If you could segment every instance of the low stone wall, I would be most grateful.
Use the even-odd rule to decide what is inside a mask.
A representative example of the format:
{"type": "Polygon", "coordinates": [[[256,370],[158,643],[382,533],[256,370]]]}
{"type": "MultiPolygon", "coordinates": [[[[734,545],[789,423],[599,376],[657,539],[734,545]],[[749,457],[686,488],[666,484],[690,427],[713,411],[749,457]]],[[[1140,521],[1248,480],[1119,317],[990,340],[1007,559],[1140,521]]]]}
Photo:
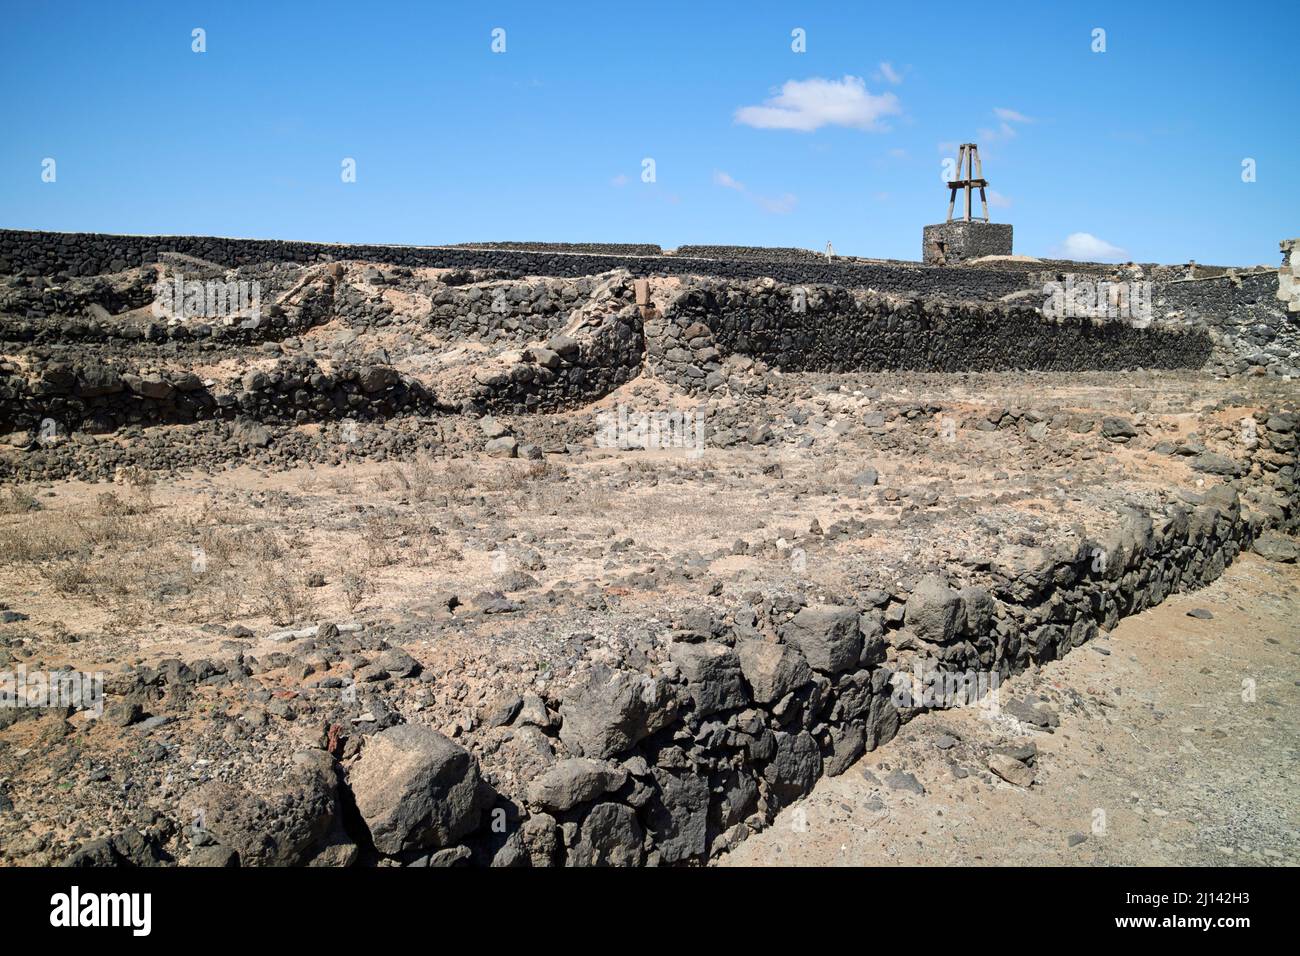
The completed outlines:
{"type": "Polygon", "coordinates": [[[599,280],[593,276],[574,279],[544,279],[526,283],[507,280],[487,285],[450,286],[433,293],[429,324],[453,337],[475,340],[515,339],[522,342],[543,340],[559,332],[568,321],[570,311],[585,301],[599,280]]]}
{"type": "MultiPolygon", "coordinates": [[[[531,782],[522,800],[496,794],[465,813],[498,813],[511,824],[499,834],[465,821],[468,836],[427,839],[417,848],[392,840],[403,863],[459,859],[498,864],[649,865],[702,862],[771,823],[778,810],[807,794],[821,776],[842,773],[859,755],[892,739],[901,724],[922,711],[952,705],[948,695],[926,696],[925,688],[988,686],[1028,666],[1058,658],[1129,615],[1211,582],[1268,527],[1296,528],[1296,415],[1258,415],[1261,453],[1248,481],[1214,486],[1158,513],[1131,512],[1097,541],[1083,536],[1017,549],[1010,564],[994,558],[983,573],[962,581],[931,574],[906,591],[862,593],[854,605],[765,604],[741,607],[726,621],[703,614],[679,623],[662,655],[633,670],[594,664],[546,702],[560,720],[543,728],[560,757],[531,782]],[[1241,491],[1260,502],[1258,511],[1243,507],[1241,491]]],[[[1028,704],[1001,697],[1003,715],[1047,727],[1051,718],[1028,704]]]]}
{"type": "Polygon", "coordinates": [[[517,360],[482,368],[474,375],[478,386],[471,398],[471,407],[477,411],[488,410],[521,413],[556,409],[592,403],[643,372],[645,338],[640,310],[630,302],[633,296],[631,280],[627,273],[618,273],[601,281],[567,325],[567,330],[548,338],[543,345],[532,345],[520,352],[517,360]]]}
{"type": "Polygon", "coordinates": [[[1025,289],[1024,275],[1006,270],[953,269],[813,261],[752,261],[681,256],[632,256],[482,248],[355,245],[189,236],[166,237],[0,230],[0,272],[13,274],[90,276],[157,262],[165,252],[180,253],[230,267],[270,261],[305,263],[363,260],[398,266],[502,270],[512,275],[580,277],[623,268],[637,276],[710,275],[745,280],[768,276],[783,282],[832,284],[965,299],[994,299],[1025,289]]]}
{"type": "Polygon", "coordinates": [[[858,293],[834,287],[792,287],[760,282],[741,286],[708,283],[684,290],[646,328],[651,366],[659,376],[687,388],[715,388],[724,384],[724,359],[740,354],[786,371],[842,372],[860,370],[968,371],[1021,370],[1060,371],[1199,368],[1211,354],[1213,341],[1204,329],[1154,326],[1142,329],[1126,322],[1046,318],[1036,310],[1012,305],[948,304],[858,293]]]}
{"type": "MultiPolygon", "coordinates": [[[[620,270],[580,279],[500,280],[437,287],[428,321],[451,339],[516,342],[521,350],[485,360],[469,393],[453,400],[460,407],[517,413],[561,409],[595,401],[648,368],[653,375],[693,392],[723,388],[734,372],[746,377],[751,360],[786,371],[833,372],[887,370],[944,371],[1038,370],[1066,371],[1201,367],[1214,346],[1207,330],[1197,327],[1137,327],[1121,321],[1053,320],[1022,306],[905,299],[829,286],[787,286],[765,279],[744,284],[693,279],[660,310],[635,306],[632,273],[620,270]]],[[[25,377],[13,366],[0,379],[0,429],[35,429],[45,417],[70,430],[107,431],[125,424],[183,423],[223,414],[227,408],[272,420],[310,421],[349,414],[424,413],[437,406],[431,397],[405,382],[391,400],[359,402],[358,394],[315,368],[285,375],[292,401],[219,401],[204,389],[148,380],[152,394],[124,386],[106,394],[97,383],[103,363],[69,371],[66,360],[43,358],[38,350],[25,377]],[[300,379],[319,383],[303,389],[300,379]]],[[[248,345],[289,335],[338,313],[362,329],[385,324],[389,319],[358,286],[336,295],[336,279],[326,275],[293,306],[253,328],[144,321],[133,323],[5,318],[0,331],[8,341],[65,346],[68,341],[136,341],[149,344],[248,345]],[[371,310],[352,317],[364,302],[371,310]]],[[[140,371],[119,366],[114,374],[140,371]]]]}
{"type": "MultiPolygon", "coordinates": [[[[114,308],[104,308],[104,298],[83,294],[68,296],[61,290],[42,290],[35,296],[24,296],[21,301],[0,302],[0,342],[39,346],[53,346],[86,343],[206,344],[219,347],[246,346],[281,340],[329,320],[335,313],[348,314],[349,304],[335,299],[336,286],[333,277],[324,277],[303,290],[297,301],[287,307],[268,303],[255,323],[241,316],[228,322],[200,319],[172,321],[150,315],[136,319],[114,319],[114,308]]],[[[141,291],[127,299],[109,294],[105,298],[121,312],[140,308],[153,302],[153,284],[133,284],[131,292],[141,291]]]]}
{"type": "Polygon", "coordinates": [[[111,315],[146,307],[155,300],[155,280],[152,276],[140,275],[124,286],[118,286],[102,277],[92,281],[87,287],[74,289],[50,284],[39,278],[30,278],[26,284],[0,292],[0,320],[5,323],[3,338],[13,341],[30,341],[38,336],[43,320],[57,318],[64,322],[69,317],[88,315],[98,308],[111,315]]]}
{"type": "Polygon", "coordinates": [[[634,315],[624,312],[609,319],[579,338],[563,335],[553,337],[543,346],[530,347],[522,352],[520,360],[504,368],[489,368],[476,373],[477,388],[471,399],[471,411],[488,410],[518,414],[553,410],[591,403],[641,373],[643,354],[642,333],[634,315]]]}
{"type": "Polygon", "coordinates": [[[1228,372],[1239,373],[1253,366],[1281,373],[1300,368],[1300,313],[1288,311],[1285,303],[1278,298],[1280,274],[1271,271],[1243,274],[1230,270],[1221,276],[1157,283],[1153,291],[1153,307],[1157,317],[1198,324],[1212,330],[1221,344],[1228,372]]]}
{"type": "Polygon", "coordinates": [[[645,243],[559,243],[537,242],[473,242],[455,244],[460,248],[575,253],[606,255],[645,256],[656,256],[664,254],[659,244],[645,243]]]}
{"type": "Polygon", "coordinates": [[[310,360],[280,361],[269,369],[249,371],[235,387],[217,388],[185,370],[141,371],[88,359],[80,363],[49,362],[40,364],[28,374],[7,363],[0,363],[0,432],[29,432],[35,440],[58,440],[77,430],[97,435],[133,425],[186,424],[213,418],[247,418],[268,423],[383,418],[403,413],[429,414],[438,409],[435,397],[422,386],[401,377],[394,369],[377,365],[341,367],[327,372],[310,360]]]}
{"type": "MultiPolygon", "coordinates": [[[[825,284],[917,295],[988,301],[1021,292],[1040,290],[1045,280],[1061,280],[1070,272],[1086,275],[1117,270],[1094,263],[1043,262],[1018,264],[1004,262],[978,267],[947,268],[905,263],[873,263],[836,259],[833,263],[811,250],[729,246],[685,246],[668,256],[651,244],[493,243],[444,247],[344,244],[191,236],[131,236],[0,229],[0,273],[31,276],[92,276],[160,262],[170,253],[199,258],[229,268],[268,262],[306,263],[365,260],[397,266],[499,271],[510,276],[582,277],[621,268],[636,276],[706,275],[741,280],[769,277],[786,284],[825,284]]],[[[1208,289],[1200,312],[1213,314],[1226,297],[1208,289]]],[[[1203,294],[1195,287],[1171,292],[1172,307],[1203,294]]],[[[1167,267],[1150,267],[1159,291],[1168,288],[1167,267]]],[[[1241,295],[1226,295],[1230,308],[1257,294],[1250,282],[1241,295]]],[[[1278,274],[1263,277],[1261,293],[1278,290],[1278,274]]],[[[1232,269],[1219,278],[1231,280],[1232,269]]]]}
{"type": "Polygon", "coordinates": [[[604,283],[606,299],[586,304],[594,308],[593,319],[573,332],[526,349],[517,363],[479,370],[475,407],[520,412],[557,409],[593,401],[639,373],[643,360],[653,375],[692,392],[723,388],[733,370],[726,361],[741,356],[786,371],[840,372],[870,370],[959,371],[1033,370],[1062,371],[1199,368],[1209,358],[1214,342],[1203,328],[1136,327],[1126,322],[1083,319],[1049,319],[1033,309],[1010,305],[946,304],[927,300],[906,300],[824,286],[780,286],[767,279],[743,285],[708,281],[688,285],[661,310],[632,307],[631,277],[622,271],[604,283]]]}
{"type": "Polygon", "coordinates": [[[675,250],[675,255],[696,258],[737,260],[757,262],[828,262],[826,255],[813,250],[791,247],[762,247],[719,245],[682,245],[675,250]]]}
{"type": "Polygon", "coordinates": [[[605,299],[588,303],[596,317],[576,330],[523,350],[519,361],[504,367],[486,367],[477,374],[476,408],[517,412],[560,409],[593,401],[639,374],[643,361],[652,375],[692,392],[717,390],[729,382],[733,373],[746,374],[750,362],[728,363],[733,358],[752,360],[786,371],[838,372],[867,370],[964,371],[1026,370],[1069,371],[1201,367],[1212,351],[1213,341],[1204,328],[1139,328],[1125,322],[1084,319],[1052,320],[1029,308],[897,299],[828,286],[779,286],[767,279],[744,285],[705,282],[692,284],[673,297],[662,310],[630,306],[632,278],[625,272],[605,281],[605,299]]]}

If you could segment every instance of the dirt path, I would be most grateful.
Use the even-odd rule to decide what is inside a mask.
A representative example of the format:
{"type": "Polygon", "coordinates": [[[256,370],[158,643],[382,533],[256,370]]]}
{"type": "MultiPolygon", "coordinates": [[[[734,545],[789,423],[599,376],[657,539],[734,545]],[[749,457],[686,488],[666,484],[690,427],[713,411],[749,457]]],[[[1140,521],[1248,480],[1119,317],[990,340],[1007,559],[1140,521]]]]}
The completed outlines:
{"type": "Polygon", "coordinates": [[[1242,559],[1209,589],[1172,597],[1158,608],[1123,621],[1114,632],[1041,669],[1020,675],[1001,687],[1001,702],[1036,694],[1059,714],[1060,724],[1051,734],[974,708],[928,713],[906,725],[896,740],[865,757],[837,778],[824,778],[807,799],[781,813],[775,824],[721,860],[722,865],[1028,865],[1300,865],[1300,567],[1270,564],[1253,556],[1242,559]],[[1026,743],[1037,746],[1036,778],[1028,790],[1006,783],[987,772],[989,748],[1026,743]],[[900,772],[912,775],[925,793],[915,793],[900,772]],[[1212,612],[1212,620],[1187,615],[1193,608],[1212,612]]]}

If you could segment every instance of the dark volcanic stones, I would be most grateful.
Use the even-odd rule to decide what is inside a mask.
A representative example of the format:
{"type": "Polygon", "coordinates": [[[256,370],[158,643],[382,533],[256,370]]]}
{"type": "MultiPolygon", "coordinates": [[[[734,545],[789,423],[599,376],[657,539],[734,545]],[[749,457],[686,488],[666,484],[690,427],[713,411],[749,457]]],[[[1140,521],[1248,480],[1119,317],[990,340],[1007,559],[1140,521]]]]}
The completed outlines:
{"type": "Polygon", "coordinates": [[[415,849],[439,849],[453,844],[478,827],[482,797],[477,763],[466,750],[432,729],[416,725],[397,725],[370,737],[358,762],[349,770],[348,779],[361,816],[369,830],[375,848],[381,853],[396,854],[415,849]]]}

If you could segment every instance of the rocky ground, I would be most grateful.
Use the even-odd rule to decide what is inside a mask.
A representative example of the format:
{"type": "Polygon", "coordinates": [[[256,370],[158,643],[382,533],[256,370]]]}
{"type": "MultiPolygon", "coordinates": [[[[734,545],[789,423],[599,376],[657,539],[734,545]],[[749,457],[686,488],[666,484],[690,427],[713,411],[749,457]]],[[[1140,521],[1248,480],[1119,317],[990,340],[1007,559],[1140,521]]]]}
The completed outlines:
{"type": "MultiPolygon", "coordinates": [[[[975,734],[956,712],[896,697],[896,676],[935,670],[1007,677],[1029,668],[1006,705],[1016,730],[1092,718],[1113,691],[1052,693],[1053,711],[1028,701],[1061,667],[1120,644],[1123,618],[1216,579],[1242,551],[1254,553],[1244,572],[1294,585],[1296,390],[1274,375],[1225,379],[1204,372],[779,374],[760,363],[732,364],[715,388],[691,394],[642,369],[569,407],[514,414],[481,406],[475,371],[534,349],[533,365],[548,367],[539,339],[577,333],[586,313],[634,308],[622,290],[590,279],[514,286],[512,326],[479,319],[464,289],[501,281],[488,275],[397,275],[361,264],[266,273],[280,311],[271,327],[250,338],[235,326],[194,335],[144,316],[139,276],[116,277],[115,312],[72,329],[58,315],[77,304],[51,297],[49,319],[6,322],[11,411],[19,420],[33,405],[95,409],[95,426],[40,430],[39,415],[0,446],[0,671],[103,674],[103,707],[0,706],[0,861],[8,864],[495,865],[702,863],[732,850],[727,859],[830,861],[825,846],[741,842],[802,808],[811,822],[825,804],[824,794],[862,785],[865,753],[884,789],[844,797],[852,826],[862,805],[896,803],[890,773],[906,765],[922,789],[935,787],[914,742],[949,714],[950,759],[973,774],[969,787],[988,784],[989,746],[1007,746],[996,771],[1035,794],[1045,781],[1098,769],[1073,752],[1018,750],[1028,739],[975,734]],[[670,412],[699,424],[683,448],[621,447],[610,424],[657,421],[670,412]],[[87,390],[83,367],[88,348],[132,362],[137,371],[87,390]],[[293,381],[276,363],[307,358],[324,378],[293,381]],[[212,407],[188,396],[182,374],[198,374],[212,407]]],[[[1223,841],[1233,852],[1263,853],[1275,821],[1223,841]]],[[[1237,624],[1196,622],[1206,640],[1230,647],[1237,624]]],[[[1255,816],[1295,791],[1271,777],[1255,816]]],[[[31,285],[9,290],[30,314],[37,306],[31,285]]],[[[1260,683],[1260,708],[1287,697],[1260,683]]]]}

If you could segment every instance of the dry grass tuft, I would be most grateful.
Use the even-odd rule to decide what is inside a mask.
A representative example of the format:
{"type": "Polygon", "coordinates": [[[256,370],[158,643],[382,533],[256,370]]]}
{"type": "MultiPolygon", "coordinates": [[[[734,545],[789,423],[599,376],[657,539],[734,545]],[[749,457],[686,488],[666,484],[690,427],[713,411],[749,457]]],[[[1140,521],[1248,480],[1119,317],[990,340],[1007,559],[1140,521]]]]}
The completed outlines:
{"type": "Polygon", "coordinates": [[[0,515],[18,515],[41,510],[42,506],[40,502],[24,488],[15,485],[8,488],[0,498],[0,515]]]}

